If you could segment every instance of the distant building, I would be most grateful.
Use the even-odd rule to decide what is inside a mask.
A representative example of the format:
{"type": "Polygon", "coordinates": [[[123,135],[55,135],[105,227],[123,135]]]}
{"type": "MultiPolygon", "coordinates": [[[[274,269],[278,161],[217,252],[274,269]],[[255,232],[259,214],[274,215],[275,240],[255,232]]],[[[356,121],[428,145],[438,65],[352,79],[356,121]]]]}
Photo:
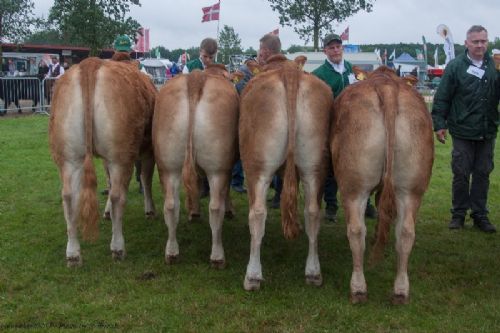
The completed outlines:
{"type": "MultiPolygon", "coordinates": [[[[20,44],[2,43],[2,51],[5,52],[28,53],[36,53],[55,54],[59,55],[59,59],[61,59],[69,64],[75,64],[88,57],[90,53],[90,48],[86,47],[71,46],[42,44],[43,45],[31,44],[20,44]]],[[[114,52],[113,48],[108,48],[106,49],[102,49],[99,55],[100,58],[107,59],[111,58],[114,52]]],[[[137,52],[133,51],[131,54],[132,58],[139,58],[144,56],[144,52],[137,52]]]]}
{"type": "MultiPolygon", "coordinates": [[[[360,52],[360,48],[359,45],[354,45],[348,44],[344,46],[344,59],[348,61],[354,65],[359,67],[366,71],[372,71],[382,65],[380,60],[377,55],[373,52],[360,52]]],[[[324,63],[326,59],[326,55],[322,52],[299,52],[286,54],[287,58],[292,60],[296,57],[302,55],[307,57],[307,61],[304,67],[304,71],[311,72],[324,63]]]]}

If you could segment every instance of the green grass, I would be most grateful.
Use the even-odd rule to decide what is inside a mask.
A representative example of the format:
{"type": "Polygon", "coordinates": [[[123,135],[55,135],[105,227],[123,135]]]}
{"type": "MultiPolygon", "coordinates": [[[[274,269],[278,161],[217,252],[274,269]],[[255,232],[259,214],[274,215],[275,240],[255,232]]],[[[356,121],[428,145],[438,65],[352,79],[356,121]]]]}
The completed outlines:
{"type": "MultiPolygon", "coordinates": [[[[436,144],[436,157],[431,184],[421,208],[416,229],[416,242],[410,261],[411,302],[406,306],[391,306],[390,301],[396,265],[392,239],[386,251],[386,260],[376,267],[365,269],[370,301],[355,307],[348,302],[349,284],[352,263],[342,212],[335,226],[323,226],[320,233],[319,246],[324,285],[319,288],[306,285],[303,278],[308,240],[304,233],[296,241],[286,241],[282,236],[278,212],[270,210],[262,250],[262,261],[265,280],[259,292],[245,292],[242,285],[249,253],[248,207],[245,195],[231,193],[237,210],[235,219],[225,221],[223,236],[228,267],[222,271],[210,269],[210,231],[206,215],[207,200],[202,201],[205,216],[202,223],[187,223],[185,211],[181,211],[181,222],[178,230],[181,258],[175,266],[164,265],[164,249],[167,233],[161,212],[155,220],[146,220],[143,215],[142,200],[134,181],[131,185],[124,220],[127,256],[123,262],[113,262],[109,249],[111,234],[110,222],[101,220],[99,240],[94,243],[82,242],[83,267],[68,270],[65,262],[66,228],[61,204],[59,175],[50,157],[47,140],[47,116],[0,120],[0,331],[58,332],[64,330],[80,331],[187,332],[497,332],[500,326],[500,243],[497,235],[487,235],[472,228],[469,220],[464,231],[451,232],[446,228],[449,217],[451,177],[450,168],[450,141],[446,145],[436,144]]],[[[498,168],[491,176],[490,198],[491,220],[499,226],[500,179],[498,168]]],[[[162,207],[162,195],[156,174],[154,184],[154,198],[157,209],[162,207]]],[[[105,186],[101,164],[96,161],[100,190],[105,186]]],[[[368,220],[369,238],[373,232],[374,221],[368,220]]],[[[499,166],[500,153],[497,148],[496,161],[499,166]]],[[[102,210],[105,198],[100,196],[102,210]]]]}

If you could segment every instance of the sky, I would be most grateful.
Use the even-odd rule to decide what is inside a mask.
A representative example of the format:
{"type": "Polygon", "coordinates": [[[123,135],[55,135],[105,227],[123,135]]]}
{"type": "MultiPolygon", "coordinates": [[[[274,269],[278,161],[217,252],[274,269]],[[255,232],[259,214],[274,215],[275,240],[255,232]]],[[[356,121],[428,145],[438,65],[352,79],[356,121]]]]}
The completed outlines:
{"type": "MultiPolygon", "coordinates": [[[[474,2],[454,0],[375,0],[371,13],[361,11],[341,23],[334,23],[334,32],[340,34],[348,27],[350,34],[348,43],[353,44],[422,43],[422,36],[425,36],[427,43],[442,44],[444,40],[435,32],[438,24],[445,24],[449,27],[455,43],[463,45],[467,29],[474,24],[483,25],[488,31],[490,40],[500,36],[500,0],[475,0],[474,2]]],[[[200,41],[207,37],[216,38],[218,25],[220,30],[226,25],[231,26],[239,36],[243,50],[251,47],[258,49],[260,37],[278,28],[283,50],[293,45],[305,45],[304,41],[298,38],[292,27],[280,27],[279,22],[279,14],[272,10],[267,0],[221,0],[220,21],[214,21],[201,23],[202,13],[201,8],[215,4],[218,0],[141,0],[141,7],[133,6],[129,15],[150,30],[150,47],[162,45],[171,50],[180,48],[184,49],[199,45],[200,41]]],[[[54,0],[35,0],[35,15],[47,17],[54,0]]],[[[311,40],[307,45],[313,45],[311,40]]]]}

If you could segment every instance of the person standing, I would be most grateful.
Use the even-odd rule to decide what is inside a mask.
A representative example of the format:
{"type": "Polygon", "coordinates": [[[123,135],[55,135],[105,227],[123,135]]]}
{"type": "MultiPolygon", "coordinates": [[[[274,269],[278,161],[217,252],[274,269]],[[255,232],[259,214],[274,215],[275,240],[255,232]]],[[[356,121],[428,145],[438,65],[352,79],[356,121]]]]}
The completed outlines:
{"type": "Polygon", "coordinates": [[[191,72],[196,69],[203,70],[209,65],[213,63],[218,49],[217,41],[212,38],[206,38],[201,41],[200,47],[200,54],[199,58],[187,62],[182,71],[185,74],[191,72]]]}
{"type": "Polygon", "coordinates": [[[59,60],[57,56],[52,56],[52,63],[49,67],[49,70],[47,76],[50,77],[54,78],[58,78],[63,75],[65,71],[63,67],[60,65],[59,60]]]}
{"type": "Polygon", "coordinates": [[[474,222],[474,226],[484,232],[491,233],[496,232],[495,226],[488,219],[487,199],[489,184],[489,176],[494,166],[493,161],[495,140],[497,135],[499,118],[498,109],[500,97],[500,75],[487,51],[488,43],[488,32],[483,26],[474,25],[467,31],[465,43],[466,51],[448,63],[435,96],[432,110],[433,126],[438,141],[444,144],[449,130],[452,140],[452,154],[451,167],[453,175],[452,186],[452,217],[448,227],[452,229],[463,229],[467,210],[471,210],[470,215],[474,222]]]}
{"type": "MultiPolygon", "coordinates": [[[[356,78],[353,72],[351,63],[343,59],[343,45],[340,36],[335,34],[328,34],[323,41],[323,51],[327,57],[324,63],[311,73],[316,76],[330,86],[335,99],[342,91],[346,87],[350,84],[357,82],[356,78]]],[[[338,208],[337,193],[338,187],[334,176],[333,169],[330,162],[329,169],[325,182],[324,197],[324,201],[326,202],[325,217],[328,221],[335,222],[338,208]]],[[[377,214],[375,207],[370,202],[370,198],[368,200],[365,212],[365,216],[371,218],[376,218],[377,214]]]]}

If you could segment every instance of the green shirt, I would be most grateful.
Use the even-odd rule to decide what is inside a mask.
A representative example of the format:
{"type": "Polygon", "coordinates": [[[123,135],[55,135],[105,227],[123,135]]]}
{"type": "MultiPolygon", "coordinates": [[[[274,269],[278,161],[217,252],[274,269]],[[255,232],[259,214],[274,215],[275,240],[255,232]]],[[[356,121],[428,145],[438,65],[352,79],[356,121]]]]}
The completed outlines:
{"type": "Polygon", "coordinates": [[[196,69],[203,70],[204,70],[204,67],[200,59],[198,58],[193,60],[192,60],[186,63],[187,69],[188,67],[189,72],[191,72],[196,69]]]}
{"type": "Polygon", "coordinates": [[[345,71],[341,74],[334,70],[331,64],[325,59],[325,63],[320,66],[311,73],[316,76],[322,80],[330,86],[332,90],[334,98],[338,96],[344,88],[349,85],[349,75],[353,74],[352,68],[352,64],[344,60],[344,65],[345,71]]]}

